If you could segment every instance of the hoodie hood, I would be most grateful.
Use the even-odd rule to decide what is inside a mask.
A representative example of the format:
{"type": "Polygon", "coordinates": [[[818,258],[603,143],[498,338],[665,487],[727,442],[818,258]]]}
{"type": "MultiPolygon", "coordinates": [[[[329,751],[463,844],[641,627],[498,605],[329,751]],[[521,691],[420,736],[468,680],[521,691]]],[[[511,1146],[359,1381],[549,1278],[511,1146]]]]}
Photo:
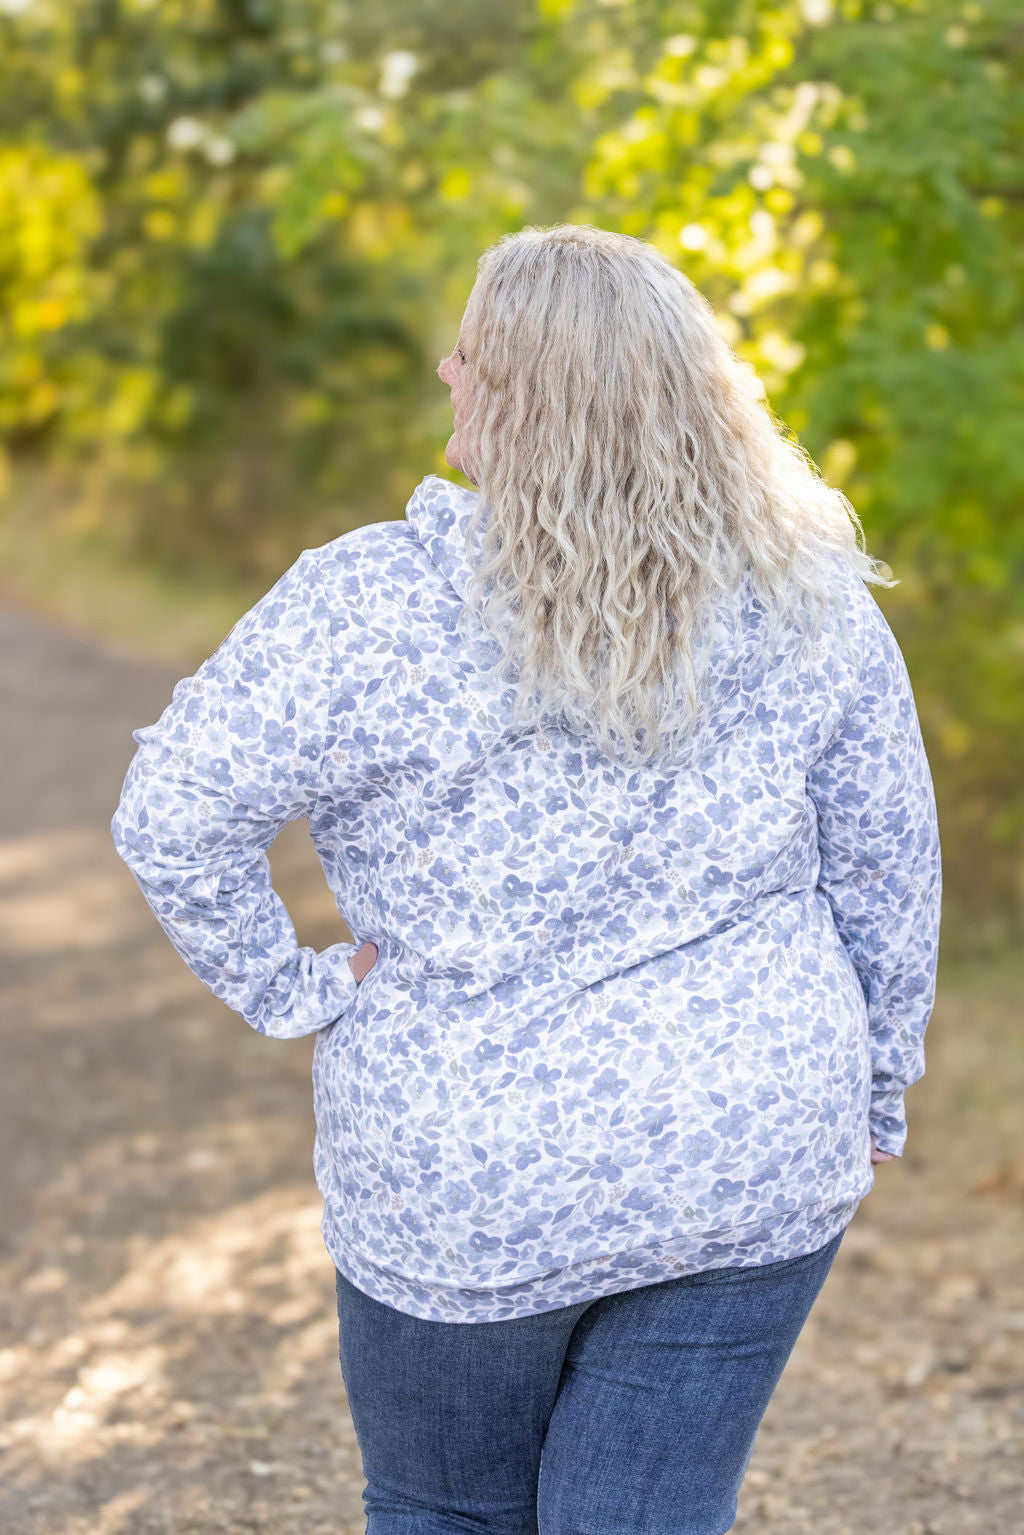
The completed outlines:
{"type": "Polygon", "coordinates": [[[466,552],[466,528],[479,502],[479,492],[460,487],[432,473],[420,482],[406,506],[406,518],[434,566],[441,571],[464,602],[469,582],[481,545],[486,515],[476,530],[470,556],[466,552]]]}
{"type": "MultiPolygon", "coordinates": [[[[776,666],[791,666],[800,635],[795,625],[778,638],[771,652],[765,646],[765,610],[752,588],[749,565],[739,589],[731,595],[716,599],[703,642],[708,646],[707,668],[697,684],[698,718],[684,757],[706,749],[734,729],[743,708],[743,696],[753,694],[765,686],[769,674],[776,666]]],[[[462,487],[431,473],[418,484],[406,507],[407,520],[431,563],[439,570],[465,604],[470,578],[478,563],[488,516],[486,510],[477,527],[467,555],[466,531],[480,500],[480,492],[462,487]]],[[[850,587],[863,585],[835,561],[835,571],[850,587]]],[[[829,650],[829,639],[823,636],[813,648],[816,662],[829,650]]],[[[496,637],[488,630],[487,637],[492,642],[496,637]]]]}
{"type": "MultiPolygon", "coordinates": [[[[487,521],[487,512],[478,524],[467,556],[466,529],[481,497],[478,491],[465,489],[431,473],[420,482],[406,506],[406,518],[431,562],[443,575],[465,603],[470,576],[477,563],[487,521]]],[[[721,599],[715,604],[710,669],[697,689],[703,710],[718,711],[751,679],[748,674],[752,665],[758,674],[752,681],[760,683],[767,658],[760,654],[758,614],[749,605],[749,594],[745,588],[738,601],[721,599]]]]}

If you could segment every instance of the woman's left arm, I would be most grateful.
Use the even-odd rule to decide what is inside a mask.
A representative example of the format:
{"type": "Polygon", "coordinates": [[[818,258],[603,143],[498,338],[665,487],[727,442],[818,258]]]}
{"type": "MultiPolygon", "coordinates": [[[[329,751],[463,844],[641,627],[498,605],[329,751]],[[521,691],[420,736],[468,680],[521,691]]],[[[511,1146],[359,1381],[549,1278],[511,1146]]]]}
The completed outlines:
{"type": "Polygon", "coordinates": [[[331,617],[315,551],[307,550],[239,622],[197,672],[175,684],[171,702],[155,724],[132,731],[139,748],[129,767],[111,825],[114,843],[172,944],[199,980],[260,1033],[286,1039],[320,1030],[345,1015],[358,986],[348,960],[361,946],[343,941],[319,952],[298,946],[292,920],[274,890],[266,851],[286,822],[310,816],[316,804],[327,741],[333,670],[331,617]]]}

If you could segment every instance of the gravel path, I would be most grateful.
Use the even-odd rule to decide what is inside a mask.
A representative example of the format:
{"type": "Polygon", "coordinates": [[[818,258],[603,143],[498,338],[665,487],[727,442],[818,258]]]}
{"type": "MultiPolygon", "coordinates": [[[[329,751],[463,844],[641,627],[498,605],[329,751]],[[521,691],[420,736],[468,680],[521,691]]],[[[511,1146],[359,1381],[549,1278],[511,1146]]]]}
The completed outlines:
{"type": "MultiPolygon", "coordinates": [[[[361,1535],[361,1466],[337,1365],[333,1273],[319,1236],[320,1201],[312,1177],[311,1041],[265,1042],[211,997],[171,950],[109,840],[109,823],[132,750],[131,728],[155,720],[186,667],[146,666],[9,606],[0,609],[0,686],[7,747],[0,817],[0,938],[4,1064],[0,1082],[0,1145],[5,1213],[0,1241],[0,1526],[6,1535],[117,1535],[121,1532],[361,1535]]],[[[742,1494],[736,1535],[1020,1535],[1024,1525],[1024,1153],[1015,1123],[1024,1090],[1024,1040],[1018,1010],[1024,963],[943,982],[930,1034],[929,1074],[910,1096],[911,1136],[904,1159],[877,1169],[876,1187],[861,1206],[769,1409],[742,1494]]],[[[303,942],[321,946],[344,937],[303,825],[289,826],[271,852],[276,881],[303,942]]]]}

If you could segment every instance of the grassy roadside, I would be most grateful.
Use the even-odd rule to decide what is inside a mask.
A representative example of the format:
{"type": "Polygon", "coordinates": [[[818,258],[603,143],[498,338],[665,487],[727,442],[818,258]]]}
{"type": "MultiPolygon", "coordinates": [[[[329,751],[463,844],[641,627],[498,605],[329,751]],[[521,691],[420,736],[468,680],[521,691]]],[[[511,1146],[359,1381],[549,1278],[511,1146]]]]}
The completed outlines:
{"type": "Polygon", "coordinates": [[[0,600],[44,618],[61,629],[90,637],[137,660],[166,660],[195,665],[212,651],[240,616],[267,590],[271,582],[232,587],[219,578],[205,577],[200,567],[186,575],[173,575],[127,556],[87,502],[65,509],[56,506],[58,487],[25,481],[11,485],[0,505],[0,600]]]}

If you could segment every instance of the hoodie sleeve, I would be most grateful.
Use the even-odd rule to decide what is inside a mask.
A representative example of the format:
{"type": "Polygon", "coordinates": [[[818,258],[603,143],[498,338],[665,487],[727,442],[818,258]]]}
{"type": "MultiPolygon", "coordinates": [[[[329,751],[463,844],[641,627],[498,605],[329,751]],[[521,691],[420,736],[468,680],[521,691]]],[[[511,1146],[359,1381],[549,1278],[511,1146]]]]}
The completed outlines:
{"type": "Polygon", "coordinates": [[[273,887],[266,850],[287,821],[310,816],[316,803],[327,736],[333,670],[330,615],[315,551],[305,551],[192,676],[180,680],[157,723],[132,731],[139,748],[129,766],[111,828],[114,843],[170,941],[196,977],[260,1033],[285,1039],[312,1033],[336,1021],[350,1007],[358,987],[347,961],[359,945],[342,941],[320,952],[298,946],[293,925],[273,887]]]}
{"type": "Polygon", "coordinates": [[[820,870],[818,884],[830,901],[837,930],[851,958],[866,998],[872,1066],[870,1128],[881,1151],[901,1156],[907,1138],[904,1090],[925,1074],[924,1035],[934,1005],[939,939],[942,884],[940,844],[935,798],[910,680],[901,650],[876,600],[862,588],[867,610],[862,633],[862,666],[855,692],[828,747],[808,772],[808,792],[817,809],[820,870]]]}

